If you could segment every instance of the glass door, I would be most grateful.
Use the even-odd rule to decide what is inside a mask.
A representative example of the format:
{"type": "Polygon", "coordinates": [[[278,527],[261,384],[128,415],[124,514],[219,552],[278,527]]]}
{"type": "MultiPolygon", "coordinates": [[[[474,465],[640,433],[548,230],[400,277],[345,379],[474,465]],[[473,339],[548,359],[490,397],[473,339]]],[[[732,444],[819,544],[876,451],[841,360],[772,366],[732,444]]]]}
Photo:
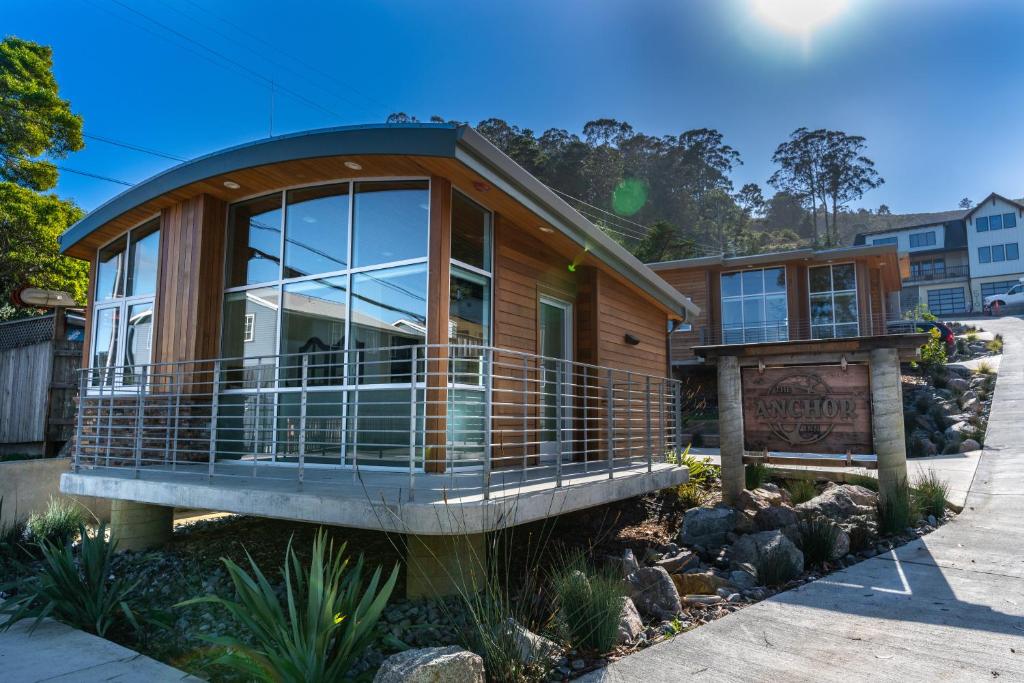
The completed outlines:
{"type": "Polygon", "coordinates": [[[540,300],[539,323],[541,366],[541,396],[539,437],[541,460],[550,462],[556,458],[559,449],[560,433],[563,441],[567,438],[565,421],[571,410],[571,396],[572,374],[568,363],[558,361],[572,361],[572,304],[543,296],[540,300]]]}

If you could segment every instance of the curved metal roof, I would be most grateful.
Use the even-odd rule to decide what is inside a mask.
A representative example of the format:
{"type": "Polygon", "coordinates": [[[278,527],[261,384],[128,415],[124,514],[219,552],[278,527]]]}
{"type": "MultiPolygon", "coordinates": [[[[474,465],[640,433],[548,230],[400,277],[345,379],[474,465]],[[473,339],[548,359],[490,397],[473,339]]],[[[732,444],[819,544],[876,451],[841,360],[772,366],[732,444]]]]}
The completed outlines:
{"type": "Polygon", "coordinates": [[[63,253],[94,231],[129,210],[175,189],[219,175],[257,166],[295,160],[348,155],[381,155],[445,157],[459,160],[626,277],[661,303],[684,316],[700,312],[697,307],[616,242],[587,220],[553,192],[469,126],[443,123],[422,124],[374,124],[329,128],[272,137],[232,147],[179,164],[132,187],[93,210],[61,235],[60,248],[63,253]]]}

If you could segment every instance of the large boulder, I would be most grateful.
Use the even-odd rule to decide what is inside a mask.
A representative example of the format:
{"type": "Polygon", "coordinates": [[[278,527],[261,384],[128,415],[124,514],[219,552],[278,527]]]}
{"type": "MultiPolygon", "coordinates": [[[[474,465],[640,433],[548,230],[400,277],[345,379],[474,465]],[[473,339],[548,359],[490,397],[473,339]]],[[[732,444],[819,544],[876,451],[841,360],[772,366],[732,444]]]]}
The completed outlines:
{"type": "Polygon", "coordinates": [[[506,634],[512,637],[515,643],[520,661],[526,664],[538,663],[543,664],[551,661],[561,656],[563,650],[556,643],[527,629],[510,617],[506,623],[506,634]]]}
{"type": "Polygon", "coordinates": [[[679,594],[668,572],[663,567],[643,567],[630,574],[625,580],[629,586],[630,597],[641,614],[649,618],[661,620],[670,620],[676,617],[681,610],[679,594]]]}
{"type": "Polygon", "coordinates": [[[625,549],[621,558],[613,558],[613,564],[618,564],[621,568],[621,576],[625,577],[634,571],[639,568],[639,564],[632,549],[625,549]]]}
{"type": "Polygon", "coordinates": [[[797,525],[799,522],[799,517],[796,511],[792,507],[778,506],[774,506],[764,508],[758,511],[754,517],[756,525],[759,530],[780,530],[797,525]]]}
{"type": "Polygon", "coordinates": [[[797,510],[804,519],[816,516],[823,516],[837,523],[854,516],[868,516],[873,518],[876,514],[877,494],[867,488],[855,485],[844,484],[829,486],[818,496],[796,506],[797,510]]]}
{"type": "Polygon", "coordinates": [[[965,420],[958,420],[945,429],[944,434],[945,438],[949,440],[959,440],[963,439],[966,433],[972,430],[971,425],[965,420]]]}
{"type": "Polygon", "coordinates": [[[981,444],[977,441],[973,439],[969,438],[959,444],[958,450],[962,453],[973,451],[981,449],[981,444]]]}
{"type": "Polygon", "coordinates": [[[628,597],[623,597],[621,615],[618,630],[618,644],[624,644],[632,642],[642,634],[644,633],[644,627],[638,611],[632,600],[628,597]]]}
{"type": "Polygon", "coordinates": [[[743,489],[737,499],[735,507],[742,510],[753,511],[775,506],[780,506],[789,502],[788,493],[773,484],[767,483],[753,490],[743,489]]]}
{"type": "Polygon", "coordinates": [[[721,505],[712,508],[702,507],[693,508],[686,511],[679,538],[681,543],[687,545],[698,545],[707,547],[724,544],[728,533],[733,530],[736,522],[736,511],[729,507],[721,505]]]}
{"type": "Polygon", "coordinates": [[[672,575],[672,579],[680,595],[701,594],[714,594],[720,589],[731,585],[728,580],[710,571],[698,571],[672,575]]]}
{"type": "Polygon", "coordinates": [[[374,683],[485,683],[484,661],[479,655],[456,646],[447,646],[408,650],[391,656],[384,660],[374,678],[374,683]]]}
{"type": "Polygon", "coordinates": [[[961,377],[953,377],[947,380],[947,385],[952,391],[963,392],[969,388],[969,384],[968,380],[961,377]]]}
{"type": "Polygon", "coordinates": [[[697,554],[683,549],[674,555],[668,557],[664,557],[654,563],[654,566],[662,567],[671,574],[681,573],[700,566],[700,559],[697,554]]]}
{"type": "Polygon", "coordinates": [[[767,563],[772,562],[780,580],[784,581],[797,577],[803,572],[804,566],[803,554],[790,539],[779,530],[759,532],[741,537],[731,548],[732,563],[739,565],[751,565],[758,570],[760,580],[765,582],[765,576],[761,575],[767,563]]]}

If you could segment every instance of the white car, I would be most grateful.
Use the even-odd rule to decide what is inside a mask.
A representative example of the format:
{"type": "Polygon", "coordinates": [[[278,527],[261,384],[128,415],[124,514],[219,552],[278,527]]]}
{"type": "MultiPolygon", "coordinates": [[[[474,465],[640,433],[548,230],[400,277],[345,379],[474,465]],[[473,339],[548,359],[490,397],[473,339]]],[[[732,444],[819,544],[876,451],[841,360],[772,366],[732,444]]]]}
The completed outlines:
{"type": "Polygon", "coordinates": [[[1024,284],[1019,282],[1004,293],[986,296],[983,301],[984,309],[990,311],[994,304],[998,303],[1000,307],[1004,307],[1008,305],[1024,305],[1024,284]]]}

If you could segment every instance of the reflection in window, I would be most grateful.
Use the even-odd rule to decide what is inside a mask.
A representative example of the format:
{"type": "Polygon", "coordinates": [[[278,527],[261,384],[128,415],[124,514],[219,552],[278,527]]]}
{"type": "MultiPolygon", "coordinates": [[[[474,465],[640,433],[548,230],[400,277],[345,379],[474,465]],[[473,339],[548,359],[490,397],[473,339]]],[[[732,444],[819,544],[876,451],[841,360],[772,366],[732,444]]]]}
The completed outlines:
{"type": "Polygon", "coordinates": [[[146,303],[134,304],[128,307],[128,313],[126,324],[125,345],[126,349],[124,378],[123,383],[127,385],[136,383],[135,376],[149,369],[144,367],[149,365],[152,360],[153,303],[146,303]]]}
{"type": "Polygon", "coordinates": [[[156,290],[156,284],[160,235],[158,225],[155,221],[147,228],[135,229],[131,234],[130,264],[128,268],[127,297],[154,295],[156,290]]]}
{"type": "Polygon", "coordinates": [[[756,269],[721,274],[722,307],[722,330],[724,343],[748,343],[787,340],[789,335],[786,275],[784,267],[756,269]]]}
{"type": "Polygon", "coordinates": [[[854,264],[813,266],[809,269],[810,291],[811,329],[812,337],[821,339],[858,336],[859,332],[855,269],[854,264]]]}
{"type": "Polygon", "coordinates": [[[348,392],[348,431],[346,435],[348,459],[350,463],[355,458],[359,466],[384,466],[408,468],[412,457],[414,467],[422,467],[424,423],[423,415],[424,393],[422,389],[416,389],[416,412],[414,417],[410,409],[410,388],[397,389],[362,389],[348,392]],[[411,429],[411,420],[415,420],[415,430],[411,429]]]}
{"type": "Polygon", "coordinates": [[[412,354],[411,349],[402,348],[424,343],[426,334],[427,264],[418,264],[363,273],[357,273],[352,276],[352,312],[351,331],[353,347],[359,351],[357,355],[359,382],[369,384],[409,382],[412,354]]]}
{"type": "Polygon", "coordinates": [[[121,307],[117,307],[97,309],[94,339],[92,347],[92,384],[97,385],[109,385],[113,384],[116,372],[114,366],[118,365],[118,356],[121,307]]]}
{"type": "Polygon", "coordinates": [[[100,302],[123,296],[124,290],[124,268],[126,237],[122,237],[100,250],[98,257],[98,270],[96,280],[95,301],[100,302]]]}
{"type": "Polygon", "coordinates": [[[221,352],[225,388],[245,387],[254,388],[258,378],[262,387],[273,384],[277,336],[278,290],[276,286],[229,293],[225,296],[223,314],[221,352]],[[247,335],[247,325],[251,333],[247,335]]]}
{"type": "Polygon", "coordinates": [[[386,263],[427,256],[429,196],[427,181],[401,181],[397,182],[355,183],[353,242],[353,266],[358,267],[386,263]]]}
{"type": "Polygon", "coordinates": [[[284,277],[289,278],[307,275],[340,271],[347,268],[347,242],[349,203],[348,184],[312,187],[288,192],[287,203],[286,235],[284,259],[284,277]]]}
{"type": "Polygon", "coordinates": [[[301,392],[278,393],[277,446],[277,462],[297,462],[301,446],[305,463],[328,464],[340,465],[342,445],[344,400],[344,392],[339,391],[307,392],[304,399],[301,392]]]}
{"type": "Polygon", "coordinates": [[[452,231],[451,254],[452,259],[483,270],[490,271],[490,253],[491,213],[457,191],[452,192],[452,231]]]}
{"type": "Polygon", "coordinates": [[[480,384],[484,351],[482,347],[490,346],[490,279],[470,272],[453,267],[450,278],[449,327],[449,342],[460,347],[453,350],[450,363],[454,382],[458,384],[480,384]]]}
{"type": "Polygon", "coordinates": [[[345,336],[347,276],[284,284],[283,305],[281,319],[281,378],[293,386],[301,384],[305,359],[307,385],[330,384],[341,384],[343,379],[345,336]]]}
{"type": "Polygon", "coordinates": [[[273,281],[279,279],[281,215],[281,193],[274,194],[250,200],[231,206],[228,221],[226,287],[234,287],[273,281]]]}

